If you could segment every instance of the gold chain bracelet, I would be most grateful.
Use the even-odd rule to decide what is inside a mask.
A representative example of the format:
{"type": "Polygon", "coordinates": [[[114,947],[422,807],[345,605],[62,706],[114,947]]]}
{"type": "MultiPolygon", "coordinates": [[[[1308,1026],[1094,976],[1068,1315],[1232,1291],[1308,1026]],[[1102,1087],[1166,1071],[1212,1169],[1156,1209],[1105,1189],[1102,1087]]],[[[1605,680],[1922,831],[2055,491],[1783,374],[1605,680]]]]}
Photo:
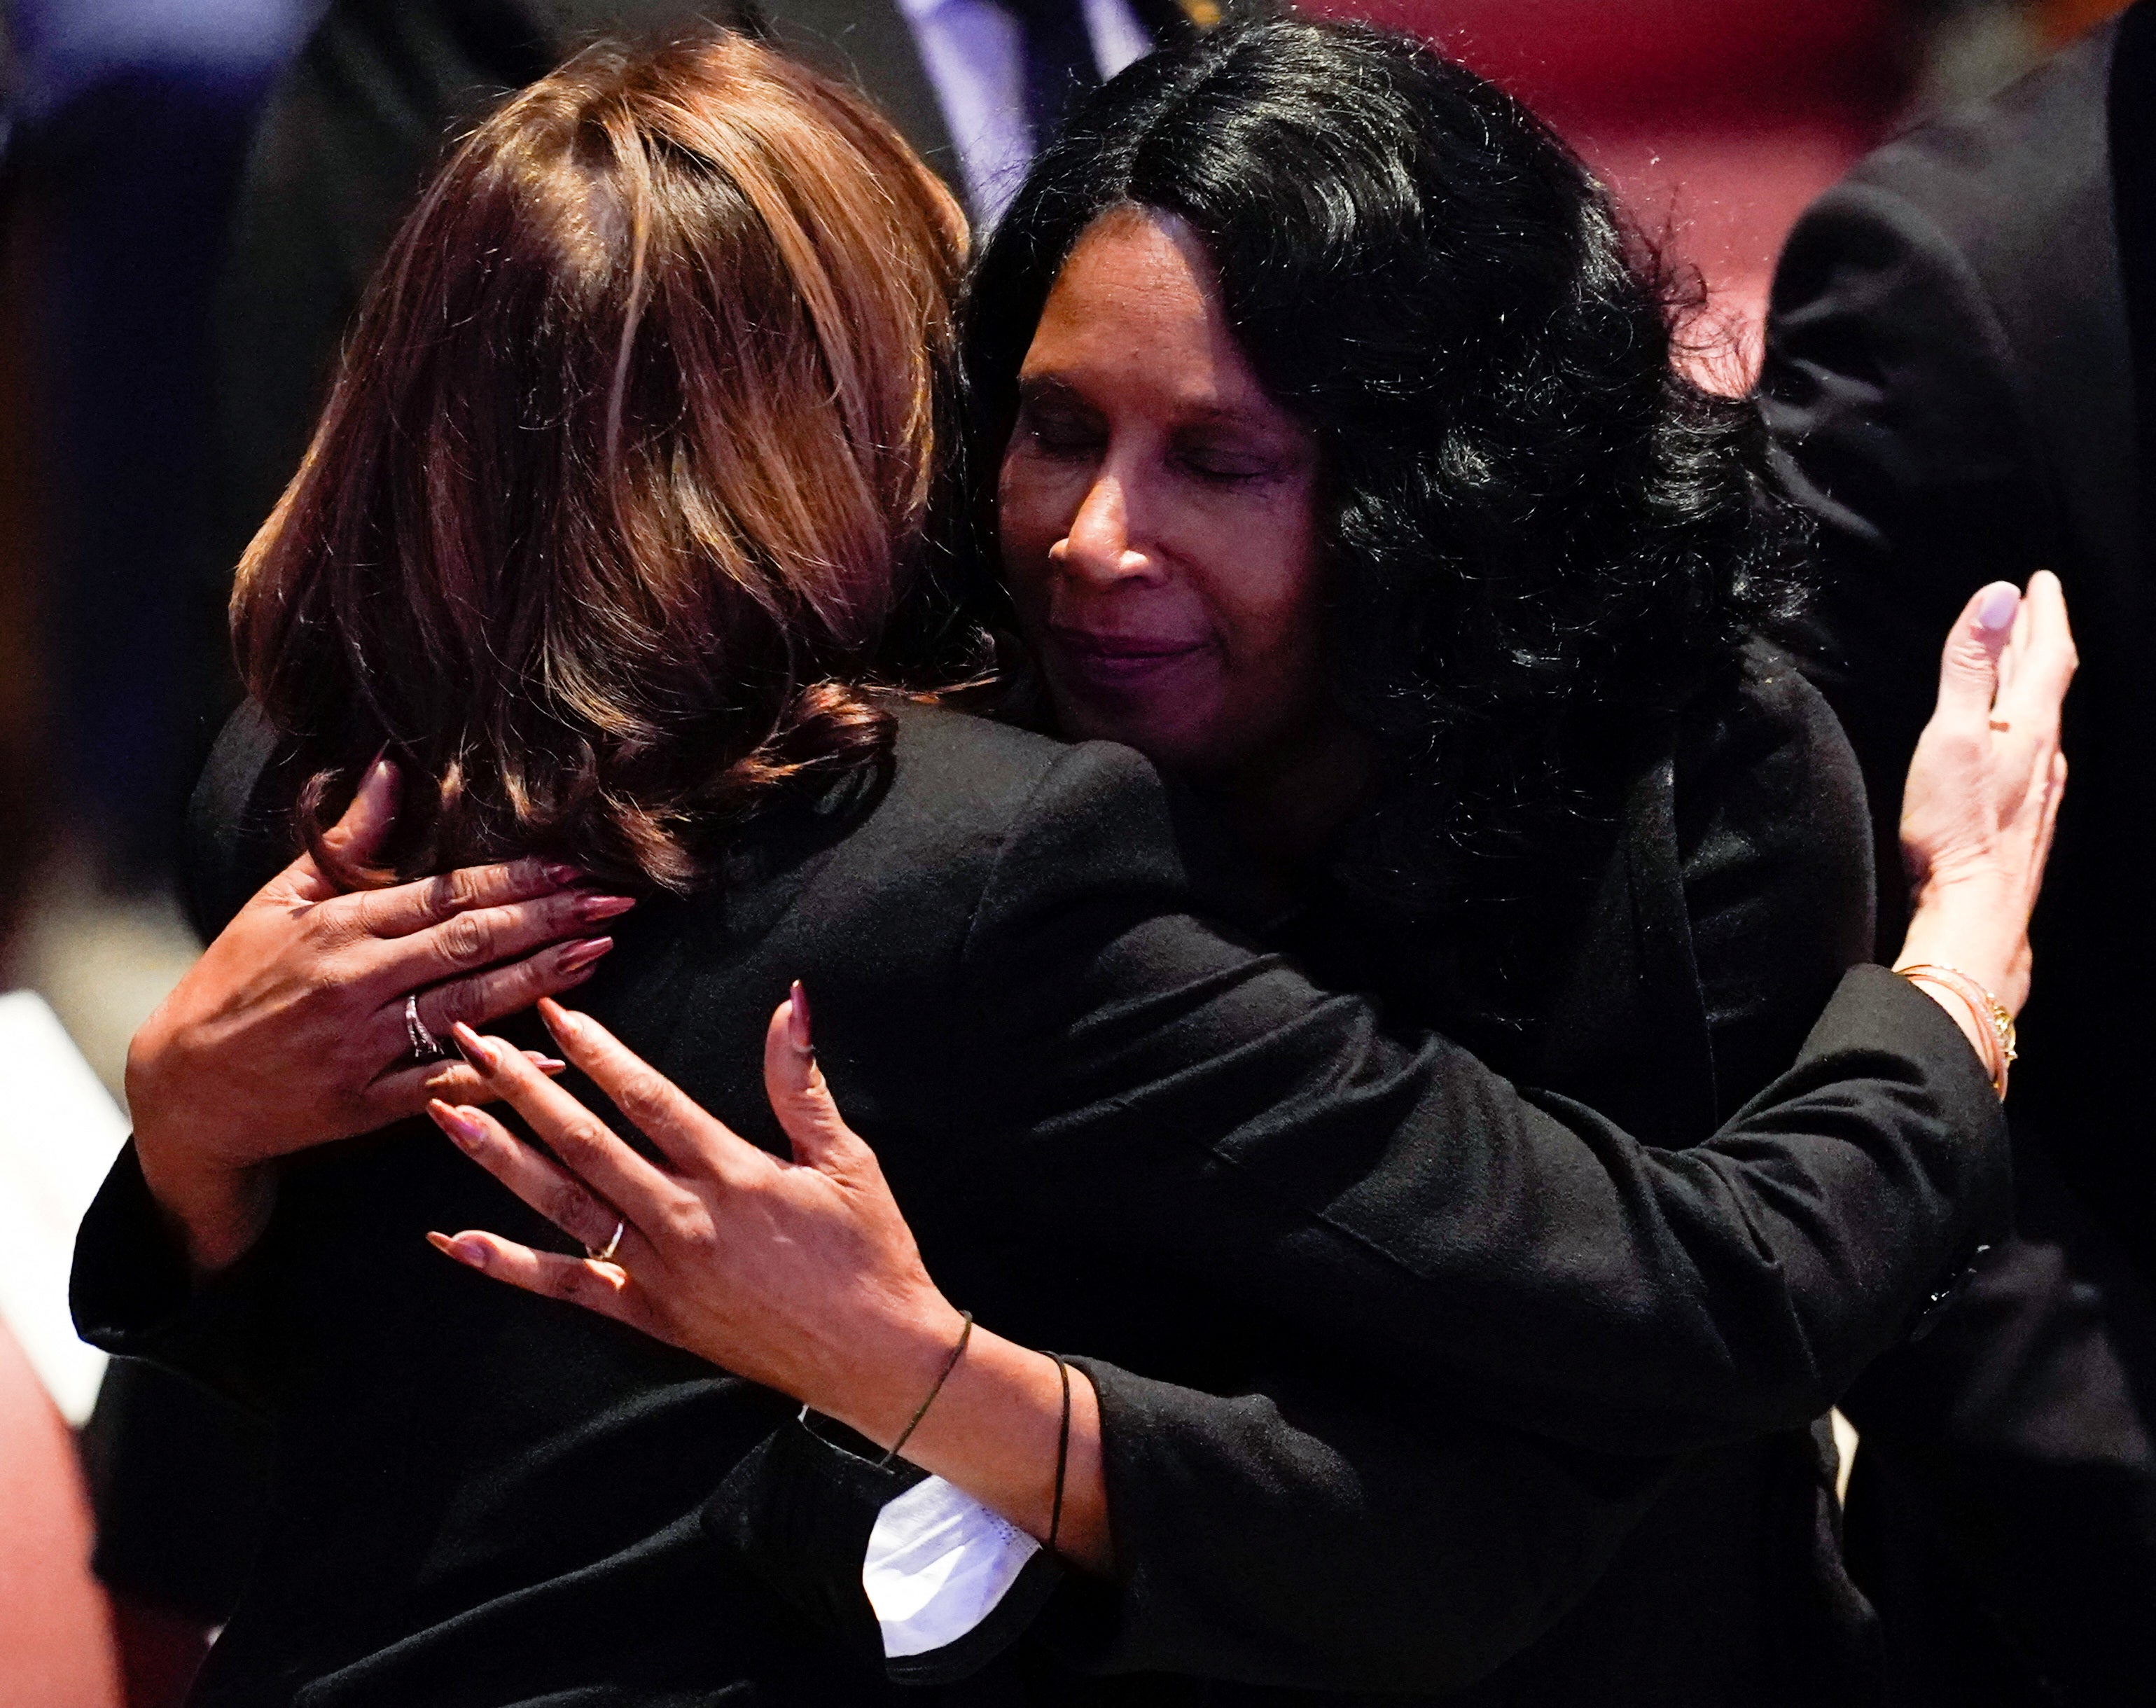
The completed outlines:
{"type": "Polygon", "coordinates": [[[1919,963],[1894,969],[1899,975],[1913,982],[1928,982],[1953,993],[1966,1004],[1994,1046],[1987,1063],[1994,1090],[2002,1101],[2006,1097],[2010,1068],[2018,1058],[2016,1027],[2012,1014],[1993,992],[1961,969],[1941,963],[1919,963]]]}

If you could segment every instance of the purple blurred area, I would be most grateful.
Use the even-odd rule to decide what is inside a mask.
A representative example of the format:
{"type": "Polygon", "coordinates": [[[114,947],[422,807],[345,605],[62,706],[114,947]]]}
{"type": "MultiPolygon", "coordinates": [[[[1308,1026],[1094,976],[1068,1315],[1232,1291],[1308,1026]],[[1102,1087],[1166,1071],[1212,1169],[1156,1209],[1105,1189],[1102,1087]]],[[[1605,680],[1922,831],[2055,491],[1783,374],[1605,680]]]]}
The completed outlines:
{"type": "Polygon", "coordinates": [[[155,882],[167,867],[174,817],[216,696],[218,588],[228,567],[196,557],[211,439],[208,297],[250,122],[269,85],[312,21],[312,0],[14,0],[8,8],[8,231],[13,332],[23,342],[28,405],[40,674],[44,683],[45,811],[94,849],[104,877],[127,886],[155,882]]]}

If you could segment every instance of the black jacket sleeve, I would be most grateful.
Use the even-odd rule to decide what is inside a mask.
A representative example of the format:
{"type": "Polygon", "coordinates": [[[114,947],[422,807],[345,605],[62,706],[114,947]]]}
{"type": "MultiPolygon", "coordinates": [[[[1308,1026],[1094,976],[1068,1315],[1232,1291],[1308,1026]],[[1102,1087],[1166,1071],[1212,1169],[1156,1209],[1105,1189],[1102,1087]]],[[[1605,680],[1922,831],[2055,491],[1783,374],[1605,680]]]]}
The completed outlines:
{"type": "Polygon", "coordinates": [[[1849,972],[1793,1065],[1703,1142],[1685,1151],[1657,1151],[1576,1102],[1517,1088],[1443,1039],[1391,1039],[1366,1003],[1315,991],[1299,972],[1160,903],[1181,886],[1149,858],[1173,839],[1129,822],[1142,764],[1122,749],[1089,746],[1063,757],[1006,849],[972,928],[960,1040],[1024,1069],[969,1080],[987,1129],[969,1157],[985,1189],[1020,1218],[1066,1218],[1208,1275],[1232,1277],[1238,1295],[1375,1370],[1411,1369],[1428,1393],[1492,1420],[1602,1449],[1661,1452],[1808,1423],[1908,1326],[1940,1280],[2002,1217],[2009,1181],[2003,1120],[1973,1050],[1940,1007],[1881,968],[1849,972]]]}
{"type": "MultiPolygon", "coordinates": [[[[1487,1394],[1462,1377],[1450,1402],[1379,1390],[1340,1370],[1298,1367],[1283,1347],[1285,1376],[1259,1392],[1219,1397],[1085,1360],[1101,1396],[1111,1511],[1125,1581],[1111,1587],[1071,1586],[1038,1628],[1068,1660],[1090,1670],[1174,1671],[1305,1687],[1438,1690],[1467,1684],[1531,1641],[1586,1590],[1664,1480],[1668,1460],[1609,1457],[1486,1423],[1487,1394]]],[[[1753,1351],[1738,1315],[1756,1307],[1783,1326],[1789,1404],[1815,1416],[1830,1403],[1827,1337],[1892,1336],[1959,1249],[1958,1193],[1996,1201],[1998,1113],[1964,1041],[1936,1007],[1876,969],[1854,975],[1805,1047],[1804,1062],[1712,1138],[1709,1166],[1655,1153],[1573,1106],[1485,1087],[1507,1101],[1498,1140],[1527,1153],[1508,1158],[1471,1126],[1446,1149],[1465,1178],[1461,1200],[1491,1207],[1458,1231],[1524,1227],[1551,1244],[1540,1256],[1486,1245],[1488,1376],[1532,1407],[1514,1374],[1554,1343],[1543,1325],[1578,1310],[1577,1349],[1647,1328],[1674,1295],[1597,1328],[1593,1288],[1564,1294],[1555,1250],[1567,1234],[1510,1202],[1547,1166],[1575,1193],[1581,1168],[1605,1170],[1607,1220],[1568,1246],[1583,1275],[1631,1273],[1623,1286],[1670,1286],[1701,1309],[1697,1331],[1753,1351]],[[1505,1315],[1509,1294],[1537,1292],[1537,1271],[1553,1290],[1505,1315]],[[1825,1089],[1845,1066],[1878,1081],[1825,1089]]],[[[1686,782],[1681,879],[1674,822],[1658,829],[1688,945],[1682,962],[1712,1054],[1702,1077],[1735,1100],[1790,1055],[1863,938],[1868,909],[1861,792],[1832,717],[1786,670],[1768,692],[1787,701],[1773,717],[1716,727],[1686,782]]],[[[1332,1203],[1363,1209],[1352,1193],[1291,1203],[1280,1225],[1310,1258],[1359,1230],[1327,1221],[1332,1203]]],[[[1350,1282],[1312,1289],[1323,1345],[1358,1329],[1350,1282]]],[[[1443,1348],[1400,1344],[1392,1367],[1441,1362],[1443,1348]]],[[[1526,1419],[1559,1429],[1577,1422],[1554,1401],[1526,1419]]],[[[1587,955],[1605,994],[1624,959],[1587,955]]],[[[1296,1176],[1243,1183],[1254,1194],[1296,1192],[1296,1176]]],[[[1720,1398],[1747,1403],[1733,1358],[1720,1398]]],[[[830,1562],[834,1576],[858,1575],[858,1556],[830,1562]]],[[[1128,1038],[1142,1037],[1155,1015],[1131,1014],[1128,1038]]],[[[1590,1075],[1603,1065],[1591,1051],[1569,1066],[1590,1075]]],[[[1242,976],[1294,977],[1277,964],[1242,976]]],[[[1409,1056],[1384,1070],[1413,1077],[1409,1056]]]]}
{"type": "Polygon", "coordinates": [[[1671,1459],[1594,1454],[1370,1392],[1339,1374],[1307,1368],[1258,1393],[1223,1397],[1157,1382],[1094,1360],[1080,1360],[1100,1395],[1106,1477],[1120,1575],[1112,1587],[1076,1585],[1046,1608],[1037,1632],[1065,1662],[1087,1672],[1168,1672],[1291,1688],[1445,1693],[1471,1684],[1530,1644],[1591,1587],[1675,1467],[1671,1459]]]}
{"type": "MultiPolygon", "coordinates": [[[[1337,1376],[1308,1372],[1267,1393],[1224,1399],[1089,1362],[1101,1401],[1111,1524],[1124,1578],[1113,1596],[1065,1597],[1047,1630],[1065,1656],[1091,1670],[1164,1670],[1307,1688],[1445,1691],[1466,1685],[1527,1644],[1599,1577],[1613,1550],[1664,1484],[1670,1461],[1592,1454],[1426,1408],[1402,1408],[1337,1376]]],[[[1635,787],[1610,879],[1619,903],[1599,910],[1579,951],[1581,1003],[1620,1018],[1615,1036],[1556,1041],[1543,1059],[1680,1121],[1687,1110],[1743,1100],[1798,1049],[1810,1020],[1867,941],[1871,904],[1864,796],[1840,729],[1816,693],[1778,655],[1758,656],[1741,695],[1717,696],[1688,720],[1668,772],[1654,766],[1635,787]],[[1619,979],[1672,982],[1694,998],[1701,1050],[1655,1035],[1677,1003],[1632,1000],[1619,979]],[[1641,940],[1658,930],[1681,937],[1671,953],[1641,940]],[[1665,1082],[1651,1101],[1631,1090],[1640,1075],[1665,1082]]]]}
{"type": "Polygon", "coordinates": [[[191,1284],[183,1254],[166,1224],[145,1181],[131,1139],[107,1176],[78,1231],[76,1260],[70,1275],[70,1306],[81,1338],[116,1357],[148,1360],[202,1383],[250,1412],[271,1413],[283,1381],[285,1346],[277,1278],[283,1259],[282,1225],[276,1222],[240,1260],[203,1285],[191,1284]]]}

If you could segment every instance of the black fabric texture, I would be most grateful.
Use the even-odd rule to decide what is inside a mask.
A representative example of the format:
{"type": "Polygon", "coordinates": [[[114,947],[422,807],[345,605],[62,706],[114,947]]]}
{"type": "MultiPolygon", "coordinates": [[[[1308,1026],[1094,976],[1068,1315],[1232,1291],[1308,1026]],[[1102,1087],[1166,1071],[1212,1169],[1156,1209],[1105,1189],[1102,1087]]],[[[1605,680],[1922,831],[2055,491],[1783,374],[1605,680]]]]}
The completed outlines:
{"type": "MultiPolygon", "coordinates": [[[[1003,1331],[1204,1387],[1253,1344],[1297,1332],[1431,1400],[1616,1446],[1671,1450],[1799,1423],[1911,1318],[1939,1267],[1994,1218],[2007,1182],[2000,1121],[1973,1054],[1937,1005],[1876,970],[1851,972],[1792,1069],[1702,1147],[1661,1154],[1568,1105],[1535,1102],[1440,1039],[1389,1039],[1367,1003],[1314,991],[1291,964],[1193,916],[1167,796],[1137,757],[1104,745],[1074,748],[925,708],[904,711],[891,787],[852,817],[768,830],[772,871],[697,902],[640,907],[584,1005],[737,1131],[777,1148],[756,1065],[770,1003],[798,976],[816,993],[821,1059],[843,1107],[870,1135],[938,1280],[1003,1331]]],[[[426,1228],[485,1226],[542,1244],[560,1239],[430,1131],[407,1126],[295,1159],[280,1180],[264,1336],[237,1368],[276,1375],[277,1470],[264,1556],[199,1686],[200,1702],[644,1702],[736,1688],[744,1700],[870,1700],[879,1689],[708,1542],[701,1505],[792,1407],[615,1325],[460,1271],[424,1244],[426,1228]]],[[[228,1385],[234,1372],[162,1302],[123,1167],[85,1223],[76,1259],[79,1326],[109,1351],[162,1357],[228,1385]]]]}
{"type": "Polygon", "coordinates": [[[2150,833],[2156,701],[2149,689],[2151,327],[2155,325],[2156,10],[2143,3],[1992,101],[1919,128],[1877,152],[1804,215],[1789,241],[1774,290],[1761,394],[1789,485],[1817,521],[1825,577],[1821,676],[1866,764],[1881,850],[1892,851],[1902,765],[1932,698],[1943,627],[1983,582],[2051,567],[2063,579],[2083,663],[2066,708],[2071,777],[2033,940],[2036,962],[2010,1105],[2018,1156],[2015,1237],[1992,1252],[1936,1333],[1880,1361],[1845,1403],[1863,1435],[1846,1516],[1851,1568],[1882,1613],[1892,1703],[2109,1704],[2143,1695],[2156,1659],[2156,1350],[2148,1327],[2156,1226],[2143,1212],[2156,1178],[2138,1075],[2156,998],[2122,972],[2147,957],[2149,922],[2129,904],[2150,833]]]}
{"type": "MultiPolygon", "coordinates": [[[[1205,1394],[1081,1359],[1099,1392],[1121,1582],[1113,1591],[1075,1578],[1035,1634],[1075,1666],[1104,1674],[1162,1670],[1226,1681],[1209,1700],[1277,1700],[1280,1690],[1458,1691],[1476,1702],[1851,1702],[1876,1690],[1877,1650],[1870,1608],[1841,1571],[1830,1448],[1806,1430],[1671,1460],[1594,1454],[1409,1403],[1368,1374],[1307,1355],[1297,1365],[1245,1372],[1257,1390],[1205,1394]]],[[[1598,1106],[1671,1148],[1703,1136],[1796,1052],[1810,1020],[1866,944],[1871,906],[1862,793],[1839,725],[1786,659],[1760,649],[1738,692],[1708,698],[1665,737],[1632,787],[1600,891],[1538,1035],[1500,1039],[1546,1085],[1593,1094],[1598,1106]]],[[[1419,1020],[1450,1009],[1442,955],[1399,921],[1357,922],[1321,902],[1284,929],[1330,977],[1357,980],[1419,1020]]],[[[826,1560],[834,1581],[858,1579],[859,1549],[826,1560]]],[[[863,1491],[833,1478],[825,1497],[842,1505],[863,1491]]]]}

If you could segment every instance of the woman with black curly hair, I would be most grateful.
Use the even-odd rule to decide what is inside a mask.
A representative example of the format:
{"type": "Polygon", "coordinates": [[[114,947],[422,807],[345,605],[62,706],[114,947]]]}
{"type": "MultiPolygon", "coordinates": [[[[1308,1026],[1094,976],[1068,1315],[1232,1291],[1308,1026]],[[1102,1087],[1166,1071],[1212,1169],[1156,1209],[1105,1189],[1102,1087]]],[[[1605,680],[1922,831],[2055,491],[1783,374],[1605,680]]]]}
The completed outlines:
{"type": "MultiPolygon", "coordinates": [[[[1492,85],[1417,44],[1353,26],[1279,21],[1237,27],[1125,73],[1036,166],[978,262],[963,321],[971,411],[963,555],[1024,644],[1015,710],[1067,736],[1122,741],[1192,785],[1238,833],[1237,880],[1269,936],[1332,986],[1370,992],[1520,1080],[1584,1103],[1671,1151],[1704,1141],[1791,1060],[1844,971],[1867,957],[1871,896],[1862,793],[1832,715],[1764,638],[1801,608],[1800,541],[1770,489],[1752,407],[1700,390],[1674,362],[1675,293],[1574,156],[1492,85]]],[[[1487,1672],[1476,1701],[1843,1702],[1866,1686],[1870,1611],[1839,1568],[1830,1434],[1815,1427],[1705,1446],[1684,1463],[1583,1459],[1458,1428],[1495,1396],[1465,1388],[1443,1421],[1241,1322],[1221,1333],[1213,1395],[1083,1358],[1076,1452],[1040,1450],[1070,1426],[1056,1384],[968,1401],[947,1387],[909,1451],[1116,1583],[1050,1603],[1051,1644],[1080,1664],[1324,1689],[1451,1690],[1487,1672]],[[1513,1552],[1491,1549],[1491,1512],[1511,1503],[1513,1552]]],[[[901,1675],[964,1671],[1011,1637],[1039,1595],[1007,1591],[1032,1542],[968,1519],[968,1500],[938,1482],[887,1486],[800,1432],[732,1501],[732,1519],[780,1582],[818,1576],[797,1546],[803,1511],[830,1497],[824,1606],[880,1616],[883,1647],[901,1675]],[[978,1626],[948,1608],[971,1596],[998,1609],[978,1626]],[[901,1518],[860,1515],[903,1490],[901,1518]]],[[[745,1251],[689,1281],[585,1298],[733,1368],[798,1369],[783,1341],[850,1346],[851,1369],[779,1384],[833,1414],[860,1420],[919,1378],[894,1319],[957,1322],[898,1249],[816,1276],[771,1259],[770,1233],[719,1203],[717,1244],[745,1251]]],[[[452,1253],[526,1286],[575,1288],[578,1266],[468,1234],[452,1253]]],[[[542,1207],[567,1184],[521,1150],[479,1139],[480,1158],[542,1207]]],[[[1553,1412],[1538,1427],[1590,1446],[1612,1439],[1553,1412]]]]}
{"type": "MultiPolygon", "coordinates": [[[[884,126],[844,93],[742,41],[582,58],[514,100],[462,146],[398,239],[303,469],[243,565],[234,627],[262,716],[238,721],[202,798],[217,861],[262,868],[295,816],[312,850],[249,901],[136,1042],[129,1084],[138,1130],[80,1236],[74,1302],[85,1334],[244,1393],[279,1423],[270,1536],[199,1700],[361,1705],[861,1700],[976,1664],[1038,1611],[1038,1633],[960,1695],[1069,1691],[1042,1669],[1159,1670],[1297,1685],[1456,1685],[1529,1642],[1633,1546],[1660,1572],[1751,1584],[1766,1474],[1740,1454],[1659,1532],[1670,1454],[1803,1424],[1912,1320],[1987,1227],[2005,1184],[1999,1039],[1961,988],[1850,967],[1867,900],[1847,757],[1797,679],[1743,639],[1784,587],[1741,418],[1671,378],[1664,311],[1578,167],[1508,101],[1420,49],[1366,31],[1245,25],[1117,85],[1045,165],[985,258],[972,314],[971,567],[1035,654],[1034,716],[1146,746],[1201,798],[1177,796],[1126,746],[1059,742],[878,691],[875,661],[937,633],[913,581],[947,422],[952,210],[884,126]],[[464,1025],[575,981],[593,1018],[544,1008],[563,1051],[659,1147],[625,1147],[537,1064],[464,1025]],[[881,1469],[792,1425],[774,1388],[842,1418],[885,1450],[881,1469]],[[547,1156],[434,1090],[511,1099],[547,1156]],[[1119,1575],[1054,1596],[1056,1553],[1119,1575]],[[403,769],[402,813],[385,835],[386,744],[403,769]],[[415,1122],[421,1107],[530,1208],[415,1122]],[[1341,336],[1265,296],[1274,274],[1341,336]],[[1376,356],[1352,390],[1318,370],[1376,356]],[[840,1613],[835,1639],[785,1603],[840,1613]]],[[[1928,875],[1910,949],[2020,1002],[2069,648],[2054,586],[1989,588],[1958,626],[1913,791],[1928,875]]],[[[1665,1672],[1758,1659],[1719,1601],[1665,1672]]],[[[1105,1688],[1133,1701],[1209,1687],[1157,1680],[1105,1688]]]]}

